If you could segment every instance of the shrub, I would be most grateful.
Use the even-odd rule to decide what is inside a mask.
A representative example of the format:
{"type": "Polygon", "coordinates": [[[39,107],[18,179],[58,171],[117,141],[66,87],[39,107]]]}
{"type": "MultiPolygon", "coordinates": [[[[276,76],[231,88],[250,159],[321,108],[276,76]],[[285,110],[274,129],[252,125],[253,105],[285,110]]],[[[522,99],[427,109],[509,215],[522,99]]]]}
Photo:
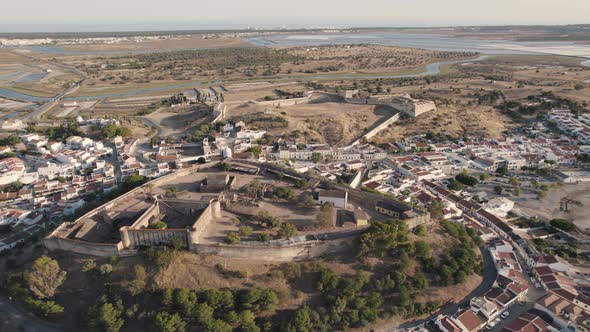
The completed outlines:
{"type": "Polygon", "coordinates": [[[110,264],[101,264],[99,268],[100,274],[104,275],[109,274],[112,272],[113,268],[114,267],[110,264]]]}
{"type": "Polygon", "coordinates": [[[248,237],[252,235],[253,233],[253,228],[249,226],[244,226],[240,227],[238,232],[240,236],[244,237],[248,237]]]}
{"type": "Polygon", "coordinates": [[[272,239],[270,235],[266,233],[262,233],[258,235],[258,241],[263,242],[268,242],[272,239]]]}
{"type": "Polygon", "coordinates": [[[281,238],[289,239],[297,234],[297,230],[295,226],[293,224],[286,222],[282,222],[279,227],[278,234],[281,238]]]}
{"type": "Polygon", "coordinates": [[[161,221],[157,221],[149,226],[150,229],[166,229],[168,227],[166,223],[161,221]]]}
{"type": "Polygon", "coordinates": [[[224,240],[227,244],[236,244],[240,242],[241,240],[240,235],[236,232],[231,232],[227,234],[224,240]]]}
{"type": "Polygon", "coordinates": [[[415,228],[414,233],[419,236],[423,237],[427,235],[427,227],[423,225],[420,225],[415,228]]]}
{"type": "Polygon", "coordinates": [[[86,259],[82,261],[82,266],[81,270],[84,272],[88,272],[93,270],[96,269],[97,265],[94,259],[86,259]]]}

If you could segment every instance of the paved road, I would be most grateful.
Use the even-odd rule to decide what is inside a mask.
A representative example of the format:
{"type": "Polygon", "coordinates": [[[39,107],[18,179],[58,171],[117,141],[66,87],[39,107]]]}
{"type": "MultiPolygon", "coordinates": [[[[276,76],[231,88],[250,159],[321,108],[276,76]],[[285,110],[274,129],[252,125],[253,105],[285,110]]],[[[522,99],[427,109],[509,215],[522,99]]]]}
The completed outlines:
{"type": "Polygon", "coordinates": [[[31,314],[23,311],[8,300],[4,298],[0,298],[0,332],[15,331],[15,328],[20,331],[29,332],[60,332],[65,330],[52,324],[39,319],[31,314]]]}

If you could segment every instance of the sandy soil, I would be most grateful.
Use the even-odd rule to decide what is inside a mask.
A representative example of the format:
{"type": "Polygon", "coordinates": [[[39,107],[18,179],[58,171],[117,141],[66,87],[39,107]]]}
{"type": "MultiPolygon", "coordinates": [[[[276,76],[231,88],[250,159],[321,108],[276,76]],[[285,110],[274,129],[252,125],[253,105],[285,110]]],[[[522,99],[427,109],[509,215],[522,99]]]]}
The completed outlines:
{"type": "Polygon", "coordinates": [[[547,196],[542,200],[531,199],[524,202],[520,202],[517,206],[521,210],[531,216],[537,215],[546,219],[561,218],[572,219],[579,229],[590,235],[590,217],[588,214],[588,206],[590,206],[590,182],[576,184],[565,184],[558,188],[553,188],[549,190],[547,196]],[[560,211],[560,200],[566,197],[578,201],[583,205],[579,206],[573,203],[568,205],[568,212],[560,211]]]}
{"type": "Polygon", "coordinates": [[[384,107],[377,107],[370,105],[359,105],[336,102],[324,97],[318,97],[308,104],[302,104],[281,108],[257,105],[252,103],[245,103],[228,109],[228,116],[237,120],[244,119],[248,122],[255,122],[256,117],[280,116],[288,121],[288,128],[269,129],[269,133],[276,135],[290,134],[296,130],[300,132],[302,141],[310,142],[314,141],[342,146],[348,145],[362,135],[365,130],[370,128],[394,114],[392,109],[384,107]]]}

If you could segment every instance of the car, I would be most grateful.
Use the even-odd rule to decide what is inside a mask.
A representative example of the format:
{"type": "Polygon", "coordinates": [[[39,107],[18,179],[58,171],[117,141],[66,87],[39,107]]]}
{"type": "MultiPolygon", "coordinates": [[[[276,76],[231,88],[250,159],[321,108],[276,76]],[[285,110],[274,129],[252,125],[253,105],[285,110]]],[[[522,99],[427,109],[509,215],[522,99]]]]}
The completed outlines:
{"type": "Polygon", "coordinates": [[[502,313],[501,316],[502,319],[505,319],[511,314],[507,311],[506,311],[502,313]]]}

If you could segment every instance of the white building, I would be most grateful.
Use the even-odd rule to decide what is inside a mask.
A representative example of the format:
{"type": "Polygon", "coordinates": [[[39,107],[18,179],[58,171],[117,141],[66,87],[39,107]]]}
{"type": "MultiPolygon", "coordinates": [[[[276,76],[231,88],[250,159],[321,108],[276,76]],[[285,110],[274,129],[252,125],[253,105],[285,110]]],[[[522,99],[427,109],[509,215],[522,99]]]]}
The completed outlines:
{"type": "Polygon", "coordinates": [[[317,204],[323,205],[325,203],[330,203],[339,208],[346,208],[347,206],[348,193],[344,191],[334,190],[319,190],[316,194],[316,200],[317,204]]]}

